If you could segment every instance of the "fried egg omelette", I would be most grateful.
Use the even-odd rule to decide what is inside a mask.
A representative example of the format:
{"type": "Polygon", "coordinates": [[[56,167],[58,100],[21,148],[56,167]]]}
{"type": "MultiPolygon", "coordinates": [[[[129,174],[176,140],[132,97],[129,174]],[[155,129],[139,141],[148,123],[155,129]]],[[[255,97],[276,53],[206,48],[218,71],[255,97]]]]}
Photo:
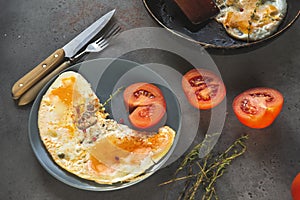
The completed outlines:
{"type": "Polygon", "coordinates": [[[157,133],[147,132],[141,132],[131,129],[127,126],[108,118],[98,98],[91,88],[89,83],[79,74],[73,71],[69,71],[61,74],[48,89],[41,101],[38,113],[38,126],[41,140],[53,159],[59,166],[81,178],[94,181],[101,184],[111,184],[121,182],[128,182],[136,180],[148,169],[164,157],[171,147],[173,143],[175,135],[175,131],[168,126],[160,127],[157,133]]]}
{"type": "Polygon", "coordinates": [[[287,12],[287,4],[286,0],[217,0],[216,3],[220,9],[220,13],[215,18],[218,22],[222,24],[228,34],[233,37],[237,39],[248,41],[254,41],[262,39],[274,33],[284,18],[287,12]]]}

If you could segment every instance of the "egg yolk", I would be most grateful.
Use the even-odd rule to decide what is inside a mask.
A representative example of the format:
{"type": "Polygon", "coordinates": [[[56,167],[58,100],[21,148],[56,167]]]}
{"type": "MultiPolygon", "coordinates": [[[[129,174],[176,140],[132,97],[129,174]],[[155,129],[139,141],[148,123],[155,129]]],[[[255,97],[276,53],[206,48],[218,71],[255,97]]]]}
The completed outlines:
{"type": "Polygon", "coordinates": [[[51,94],[57,96],[61,101],[62,102],[66,105],[70,105],[72,103],[74,87],[74,82],[75,84],[76,78],[74,77],[70,77],[62,79],[62,86],[57,88],[53,90],[52,90],[51,94]]]}
{"type": "MultiPolygon", "coordinates": [[[[224,23],[227,28],[235,28],[242,32],[244,34],[249,34],[253,32],[256,26],[257,27],[261,27],[270,23],[274,20],[278,12],[277,8],[275,6],[271,5],[258,6],[256,0],[255,0],[245,2],[241,1],[240,4],[235,5],[235,7],[241,8],[237,11],[234,11],[228,12],[224,23]]],[[[230,1],[226,4],[229,5],[234,4],[230,1]]]]}

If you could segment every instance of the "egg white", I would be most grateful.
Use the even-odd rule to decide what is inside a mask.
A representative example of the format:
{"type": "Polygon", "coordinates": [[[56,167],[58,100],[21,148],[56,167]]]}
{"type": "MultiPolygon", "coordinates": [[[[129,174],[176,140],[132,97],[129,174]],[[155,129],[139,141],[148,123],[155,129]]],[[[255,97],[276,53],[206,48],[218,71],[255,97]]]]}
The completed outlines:
{"type": "Polygon", "coordinates": [[[233,37],[241,40],[250,41],[254,41],[262,39],[267,37],[273,34],[278,28],[285,16],[287,12],[287,4],[286,0],[217,0],[218,7],[220,8],[220,12],[215,18],[219,23],[223,24],[223,26],[229,35],[233,37]]]}
{"type": "MultiPolygon", "coordinates": [[[[38,125],[41,139],[52,158],[62,168],[82,178],[90,180],[103,184],[112,184],[118,182],[126,182],[140,179],[139,175],[143,174],[146,170],[157,162],[167,153],[174,141],[175,133],[171,128],[166,126],[159,129],[158,133],[147,135],[141,134],[125,125],[119,124],[114,120],[106,118],[107,114],[103,110],[99,109],[101,105],[97,97],[92,90],[89,83],[79,74],[75,72],[65,72],[58,77],[42,98],[38,114],[38,125]],[[136,152],[127,152],[125,157],[119,158],[114,163],[109,165],[107,161],[95,158],[93,151],[100,155],[106,150],[96,145],[101,141],[111,136],[118,139],[122,142],[124,140],[135,142],[132,138],[136,138],[136,140],[146,143],[149,138],[162,135],[162,146],[157,149],[145,148],[142,146],[137,146],[136,152]],[[90,104],[97,108],[93,115],[97,121],[92,125],[84,129],[78,128],[79,118],[87,109],[90,104]],[[69,97],[64,95],[69,92],[73,97],[69,99],[72,102],[65,102],[52,92],[56,90],[61,90],[59,94],[67,98],[69,97]],[[66,84],[72,83],[71,78],[75,78],[75,82],[71,86],[69,91],[65,90],[66,84]]],[[[116,149],[115,143],[112,143],[111,149],[116,149]]],[[[120,150],[121,152],[126,150],[120,150]]]]}

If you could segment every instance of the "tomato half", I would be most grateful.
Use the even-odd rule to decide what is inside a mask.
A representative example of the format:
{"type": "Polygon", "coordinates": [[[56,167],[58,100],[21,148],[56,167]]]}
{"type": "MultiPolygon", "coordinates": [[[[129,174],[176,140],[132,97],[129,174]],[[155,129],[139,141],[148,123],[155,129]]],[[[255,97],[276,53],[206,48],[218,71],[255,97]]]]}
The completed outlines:
{"type": "Polygon", "coordinates": [[[126,88],[123,95],[124,99],[124,103],[129,111],[129,119],[133,126],[144,129],[151,127],[157,124],[164,116],[166,112],[166,103],[163,95],[160,89],[156,86],[152,84],[148,83],[138,82],[140,83],[135,83],[131,85],[126,88]]]}
{"type": "Polygon", "coordinates": [[[182,87],[185,94],[190,104],[196,108],[205,110],[210,109],[222,102],[226,95],[226,91],[225,86],[221,78],[211,71],[204,69],[197,68],[199,69],[193,69],[189,71],[183,76],[182,81],[182,87]]]}
{"type": "Polygon", "coordinates": [[[300,200],[300,173],[298,173],[298,174],[294,179],[291,186],[291,191],[293,199],[294,200],[300,200]]]}
{"type": "Polygon", "coordinates": [[[240,94],[234,99],[233,104],[233,109],[237,117],[241,123],[249,127],[258,129],[267,127],[267,126],[271,125],[276,118],[279,114],[282,108],[283,104],[283,98],[282,94],[278,91],[274,89],[268,88],[252,88],[240,94]]]}
{"type": "Polygon", "coordinates": [[[131,85],[126,88],[123,95],[125,104],[129,109],[135,108],[139,106],[144,106],[149,105],[153,103],[158,103],[165,104],[165,102],[164,97],[160,89],[156,86],[152,84],[148,83],[138,82],[140,83],[135,83],[131,85]]]}
{"type": "Polygon", "coordinates": [[[134,110],[129,116],[129,119],[133,126],[134,126],[138,128],[143,129],[151,127],[159,123],[160,121],[164,116],[166,112],[166,108],[163,105],[154,103],[146,106],[140,106],[135,109],[134,110]]]}

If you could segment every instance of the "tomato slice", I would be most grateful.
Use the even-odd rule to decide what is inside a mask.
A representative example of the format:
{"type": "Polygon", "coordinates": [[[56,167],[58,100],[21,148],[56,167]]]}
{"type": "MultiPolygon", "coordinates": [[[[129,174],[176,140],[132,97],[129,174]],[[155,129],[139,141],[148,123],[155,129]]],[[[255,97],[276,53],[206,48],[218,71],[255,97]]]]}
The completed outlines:
{"type": "Polygon", "coordinates": [[[152,84],[148,83],[138,82],[140,83],[135,83],[131,85],[126,88],[123,95],[124,99],[124,103],[129,111],[129,119],[132,125],[138,128],[143,129],[152,127],[159,123],[165,115],[166,111],[166,103],[163,95],[160,89],[156,86],[152,84]]]}
{"type": "Polygon", "coordinates": [[[206,69],[202,69],[198,68],[199,69],[193,69],[189,71],[183,76],[182,81],[182,87],[185,94],[190,104],[196,108],[204,110],[213,108],[223,101],[226,95],[226,89],[224,84],[220,77],[211,71],[206,69]]]}
{"type": "Polygon", "coordinates": [[[154,103],[146,106],[140,106],[135,109],[129,116],[129,119],[133,126],[134,126],[141,129],[149,128],[154,126],[160,122],[160,121],[164,116],[166,112],[166,108],[163,105],[154,103]]]}
{"type": "Polygon", "coordinates": [[[282,108],[283,104],[283,98],[282,94],[278,91],[274,89],[268,88],[252,88],[240,94],[234,99],[233,104],[233,109],[237,117],[241,123],[249,127],[258,129],[267,127],[273,123],[273,122],[279,114],[282,108]]]}
{"type": "Polygon", "coordinates": [[[162,93],[160,89],[156,86],[152,84],[148,83],[138,82],[140,83],[135,83],[131,85],[126,88],[123,95],[125,104],[130,110],[135,108],[139,106],[145,106],[149,105],[153,103],[161,103],[162,105],[166,104],[162,93]]]}
{"type": "Polygon", "coordinates": [[[294,200],[300,200],[300,173],[298,173],[298,174],[294,179],[291,186],[291,191],[293,199],[294,200]]]}

